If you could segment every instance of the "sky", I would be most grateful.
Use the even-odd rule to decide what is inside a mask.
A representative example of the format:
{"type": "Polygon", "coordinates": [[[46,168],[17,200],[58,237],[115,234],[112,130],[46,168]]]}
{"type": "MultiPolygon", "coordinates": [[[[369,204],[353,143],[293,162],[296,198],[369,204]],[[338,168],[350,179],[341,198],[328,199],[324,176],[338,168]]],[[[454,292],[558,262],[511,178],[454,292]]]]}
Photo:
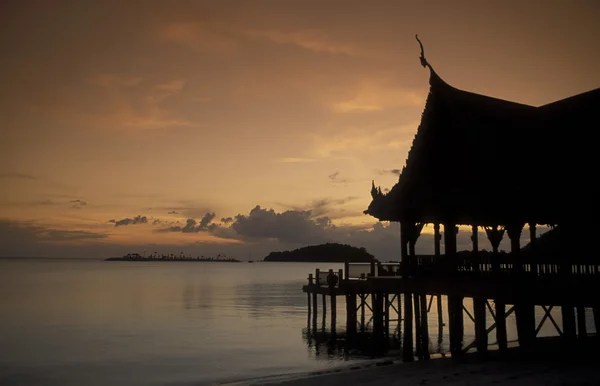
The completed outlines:
{"type": "MultiPolygon", "coordinates": [[[[325,242],[340,242],[364,247],[382,260],[399,258],[399,227],[363,214],[369,203],[372,180],[385,191],[395,185],[420,121],[428,91],[428,71],[421,67],[415,33],[423,41],[426,57],[443,79],[460,89],[537,106],[600,87],[600,3],[593,1],[334,1],[228,1],[48,1],[12,0],[0,4],[0,47],[3,56],[0,74],[0,256],[105,257],[143,251],[211,256],[219,253],[243,259],[260,259],[269,252],[325,242]]],[[[417,252],[430,253],[433,247],[428,226],[417,246],[417,252]]],[[[459,245],[468,248],[468,232],[459,232],[459,245]]]]}

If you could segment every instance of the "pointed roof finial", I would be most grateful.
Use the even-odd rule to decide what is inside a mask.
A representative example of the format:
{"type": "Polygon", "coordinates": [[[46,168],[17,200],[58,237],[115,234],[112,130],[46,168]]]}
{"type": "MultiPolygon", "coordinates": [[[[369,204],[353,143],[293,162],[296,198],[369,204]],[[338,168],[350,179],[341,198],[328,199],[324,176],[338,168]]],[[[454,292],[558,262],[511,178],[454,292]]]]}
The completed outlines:
{"type": "Polygon", "coordinates": [[[415,35],[415,36],[420,46],[421,52],[420,57],[421,65],[424,67],[430,67],[431,70],[431,68],[424,55],[424,48],[422,43],[418,37],[418,34],[415,35]]]}

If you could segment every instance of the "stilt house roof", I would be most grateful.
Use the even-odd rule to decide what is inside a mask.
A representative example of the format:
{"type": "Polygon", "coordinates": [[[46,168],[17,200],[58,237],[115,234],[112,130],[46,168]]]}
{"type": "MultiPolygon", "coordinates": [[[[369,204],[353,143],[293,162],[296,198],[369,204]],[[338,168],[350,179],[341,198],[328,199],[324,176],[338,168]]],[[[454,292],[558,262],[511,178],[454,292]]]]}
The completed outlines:
{"type": "Polygon", "coordinates": [[[538,107],[508,101],[457,89],[444,81],[427,61],[421,50],[421,64],[430,70],[430,88],[422,118],[397,184],[385,195],[373,185],[371,193],[374,198],[365,212],[383,221],[433,222],[478,225],[496,225],[532,222],[540,224],[556,224],[589,215],[590,211],[598,209],[597,167],[599,163],[600,153],[596,140],[600,126],[600,88],[538,107]]]}

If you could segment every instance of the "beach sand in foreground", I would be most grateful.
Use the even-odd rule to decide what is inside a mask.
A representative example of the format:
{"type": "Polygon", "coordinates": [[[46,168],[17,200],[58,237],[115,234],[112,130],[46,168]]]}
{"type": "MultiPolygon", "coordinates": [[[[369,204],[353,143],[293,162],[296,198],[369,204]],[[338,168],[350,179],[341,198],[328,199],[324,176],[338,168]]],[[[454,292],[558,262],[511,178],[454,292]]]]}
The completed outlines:
{"type": "Polygon", "coordinates": [[[390,360],[385,360],[360,367],[356,366],[324,372],[316,372],[302,376],[274,378],[250,381],[243,383],[247,385],[328,386],[367,385],[373,386],[394,385],[410,386],[417,385],[549,385],[600,385],[600,356],[595,353],[580,351],[579,355],[573,355],[571,350],[562,352],[550,351],[539,353],[527,353],[512,348],[507,354],[491,353],[488,359],[482,359],[475,353],[466,355],[463,359],[442,358],[408,363],[390,360]]]}

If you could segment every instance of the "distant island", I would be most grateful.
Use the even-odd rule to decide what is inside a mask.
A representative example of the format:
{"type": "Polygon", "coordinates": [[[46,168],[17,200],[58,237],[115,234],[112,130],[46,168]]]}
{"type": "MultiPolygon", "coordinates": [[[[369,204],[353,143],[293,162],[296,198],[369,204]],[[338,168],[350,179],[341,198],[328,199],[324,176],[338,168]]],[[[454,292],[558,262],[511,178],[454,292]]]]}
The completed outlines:
{"type": "Polygon", "coordinates": [[[272,252],[264,258],[264,262],[343,262],[347,261],[352,262],[370,262],[374,260],[374,256],[367,252],[366,248],[359,248],[344,244],[332,243],[320,244],[322,245],[307,246],[290,251],[272,252]]]}
{"type": "Polygon", "coordinates": [[[171,254],[169,255],[160,255],[155,254],[147,256],[143,256],[137,253],[131,253],[120,257],[113,257],[105,259],[105,261],[177,261],[200,262],[240,262],[242,261],[232,258],[230,258],[220,254],[215,257],[194,256],[186,256],[182,254],[178,255],[171,254]]]}

